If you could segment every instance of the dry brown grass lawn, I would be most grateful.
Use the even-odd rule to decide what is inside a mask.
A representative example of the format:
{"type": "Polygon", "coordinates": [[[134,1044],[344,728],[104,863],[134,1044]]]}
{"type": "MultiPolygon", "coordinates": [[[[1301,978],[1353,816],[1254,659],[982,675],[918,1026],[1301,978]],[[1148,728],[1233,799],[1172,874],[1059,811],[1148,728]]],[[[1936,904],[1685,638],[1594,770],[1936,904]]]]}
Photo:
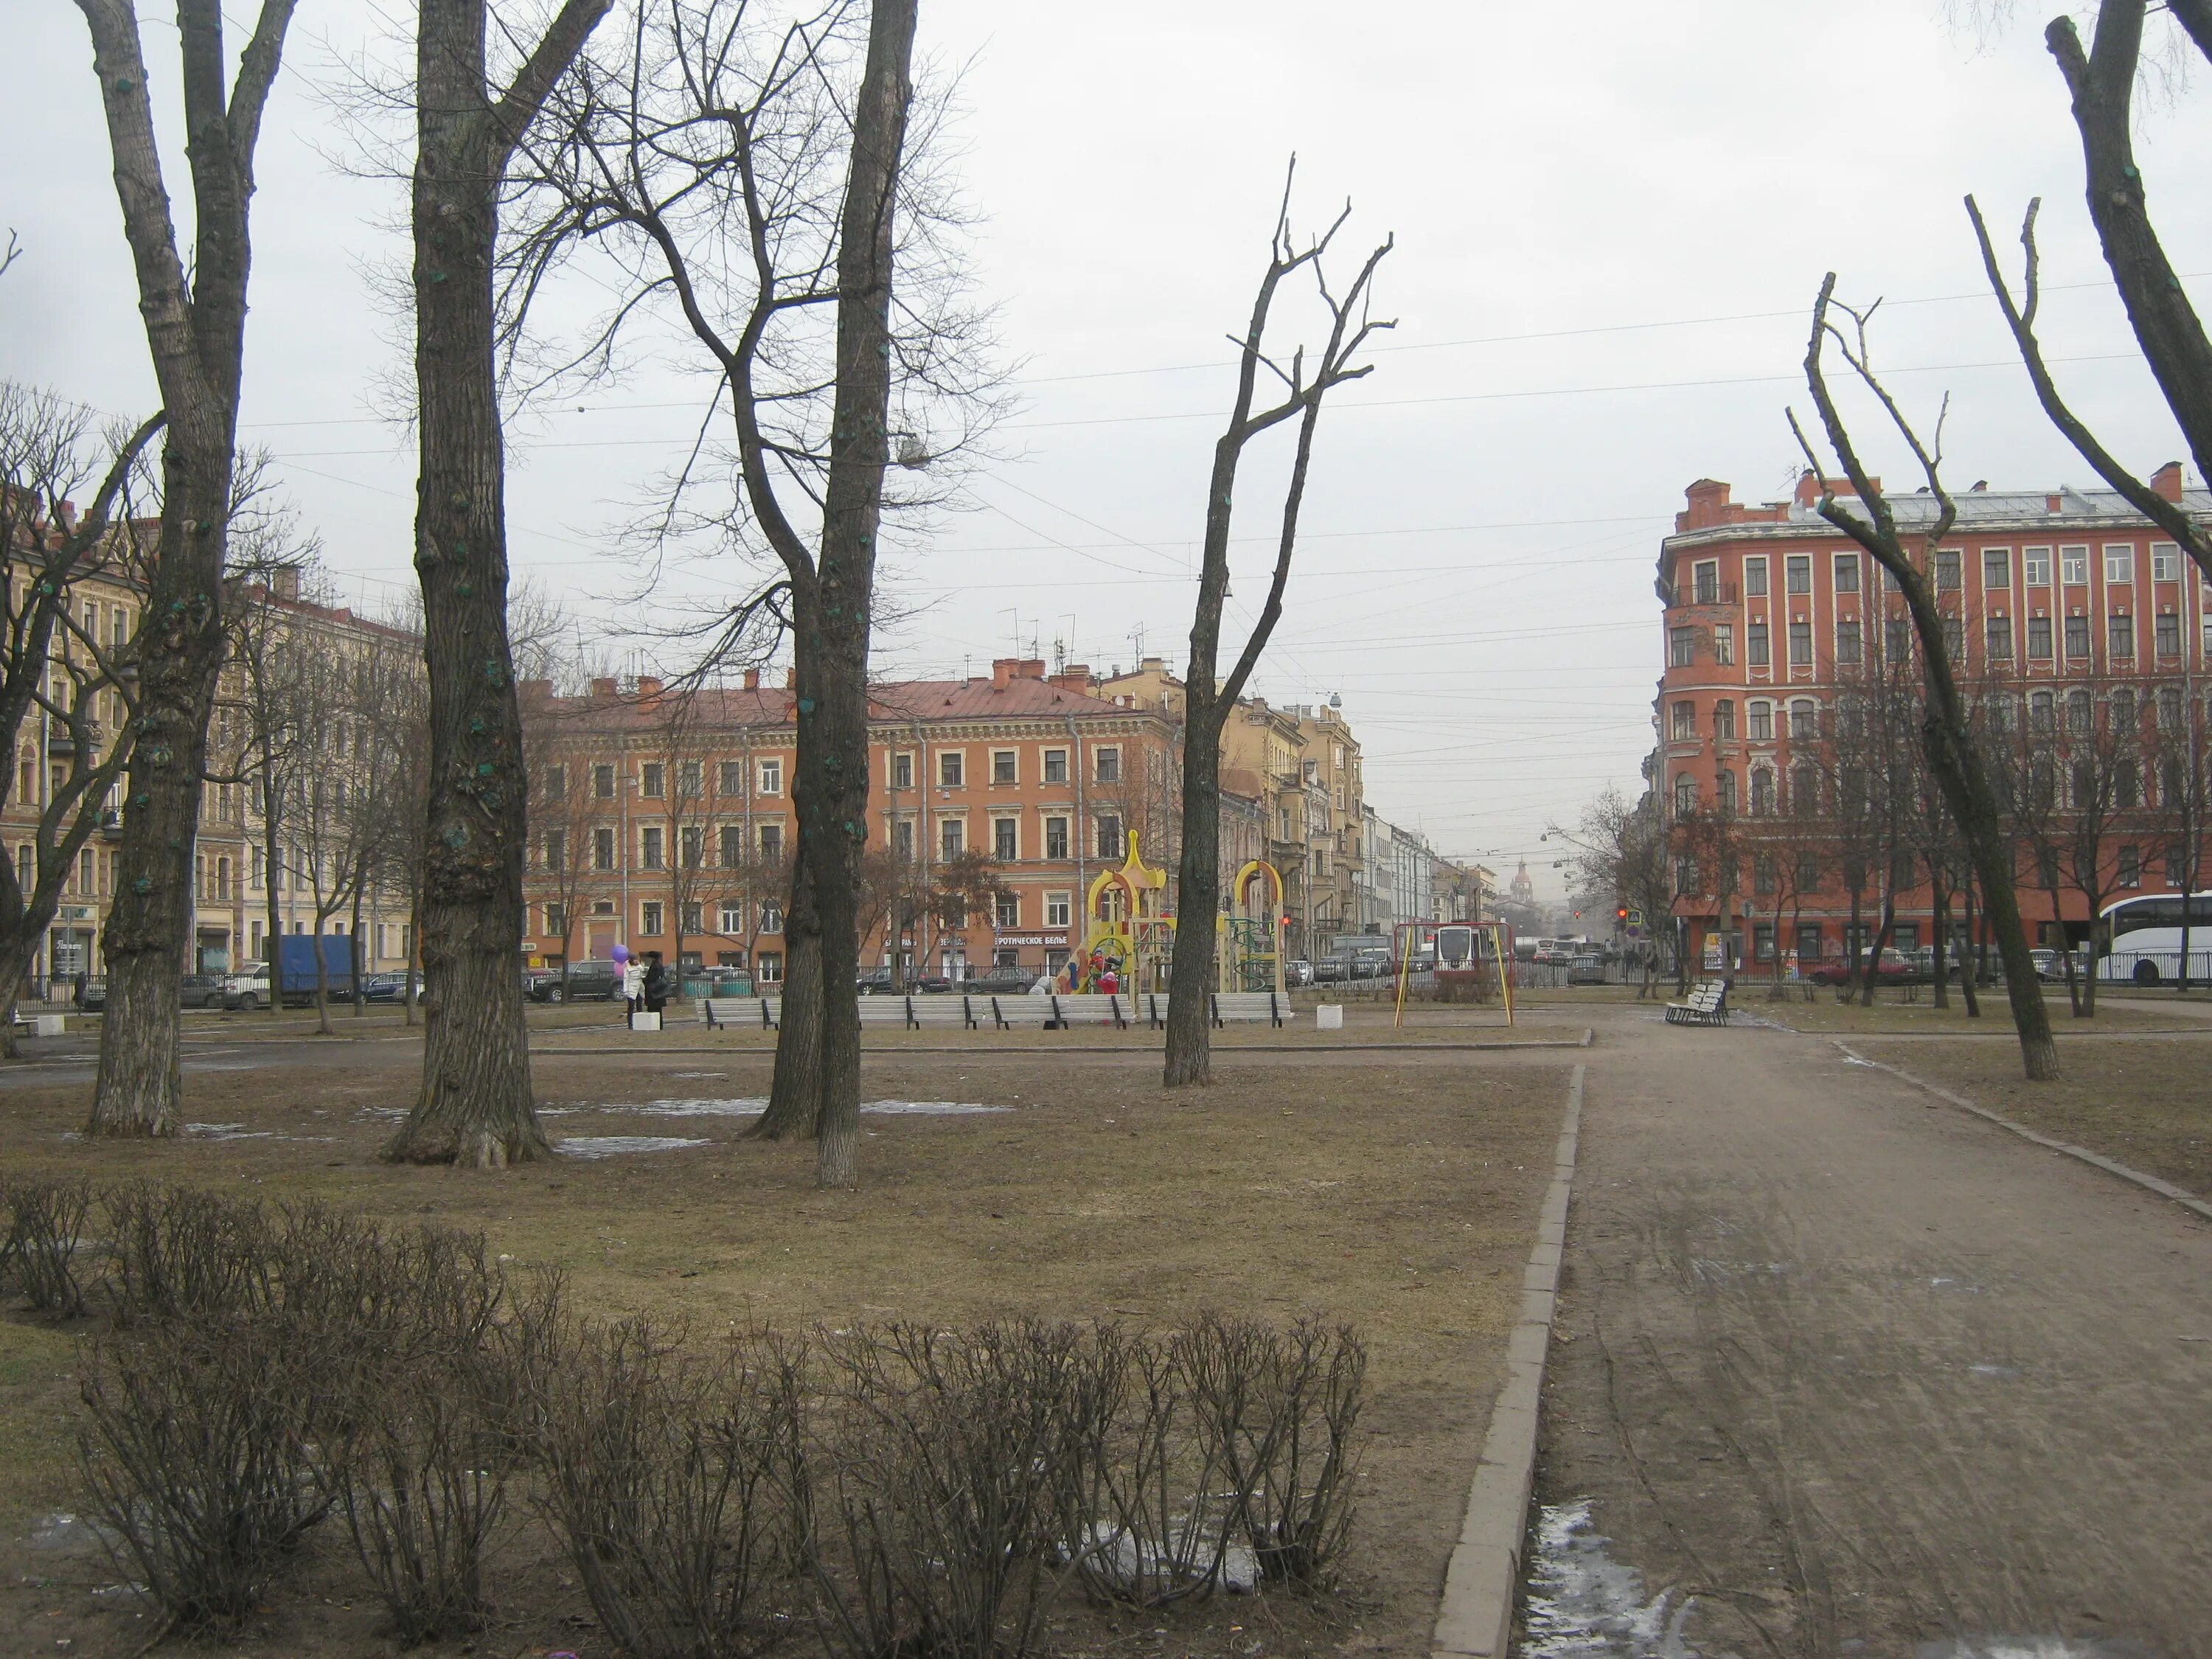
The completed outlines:
{"type": "MultiPolygon", "coordinates": [[[[1732,1007],[1805,1031],[1838,1035],[1946,1034],[2008,1036],[2014,1029],[2002,987],[1982,989],[1980,1018],[1969,1018],[1956,986],[1952,987],[1948,1008],[1935,1007],[1930,987],[1918,987],[1918,1000],[1905,1000],[1905,988],[1883,988],[1873,1009],[1837,1004],[1832,988],[1817,988],[1816,1000],[1808,1003],[1795,991],[1788,1000],[1770,1000],[1765,985],[1740,981],[1729,999],[1732,1007]]],[[[2184,1015],[2169,1015],[2155,1006],[2100,1004],[2094,1019],[2074,1018],[2061,987],[2055,994],[2046,989],[2045,1000],[2053,1028],[2060,1037],[2085,1031],[2110,1030],[2141,1031],[2199,1030],[2203,1023],[2184,1015]]]]}
{"type": "MultiPolygon", "coordinates": [[[[192,1079],[194,1119],[236,1125],[241,1138],[122,1146],[66,1139],[84,1110],[83,1087],[10,1090],[0,1129],[0,1164],[104,1178],[146,1176],[483,1230],[497,1252],[567,1268],[586,1308],[678,1311],[704,1332],[737,1322],[972,1321],[1014,1312],[1165,1327],[1203,1306],[1283,1320],[1307,1312],[1355,1322],[1371,1346],[1370,1451],[1356,1559],[1342,1594],[1317,1607],[1228,1598],[1185,1613],[1073,1620],[1046,1650],[1254,1655],[1355,1649],[1421,1654],[1497,1381],[1563,1100],[1566,1067],[1443,1063],[1219,1066],[1216,1087],[1171,1098],[1150,1064],[1057,1066],[1042,1055],[869,1060],[865,1097],[1004,1105],[1000,1114],[866,1117],[860,1191],[824,1194],[811,1187],[811,1148],[745,1142],[738,1116],[654,1115],[611,1107],[759,1096],[768,1073],[757,1057],[659,1064],[542,1057],[538,1072],[557,1137],[664,1136],[704,1143],[477,1176],[383,1166],[374,1153],[408,1098],[412,1068],[264,1070],[192,1079]]],[[[115,1576],[100,1560],[40,1553],[22,1543],[35,1517],[72,1504],[65,1425],[74,1404],[70,1340],[16,1318],[0,1334],[0,1652],[124,1656],[146,1626],[125,1606],[88,1594],[115,1576]]],[[[247,1654],[356,1656],[389,1651],[366,1601],[340,1607],[342,1536],[326,1526],[307,1573],[242,1644],[247,1654]]],[[[607,1656],[542,1534],[528,1528],[509,1545],[511,1619],[480,1652],[607,1656]]]]}
{"type": "Polygon", "coordinates": [[[2175,1183],[2197,1196],[2212,1198],[2212,1044],[2200,1038],[2063,1044],[2060,1052],[2062,1077],[2053,1083],[2029,1083],[2021,1077],[2016,1052],[2007,1046],[1870,1042],[1863,1052],[1945,1087],[1992,1111],[2175,1183]]]}

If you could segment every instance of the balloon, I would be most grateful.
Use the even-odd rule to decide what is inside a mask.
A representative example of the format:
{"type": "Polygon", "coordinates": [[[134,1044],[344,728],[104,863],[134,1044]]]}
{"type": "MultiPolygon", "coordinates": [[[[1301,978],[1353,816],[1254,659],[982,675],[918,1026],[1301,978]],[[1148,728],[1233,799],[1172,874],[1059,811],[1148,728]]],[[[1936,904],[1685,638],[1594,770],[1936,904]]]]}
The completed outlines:
{"type": "Polygon", "coordinates": [[[611,959],[618,965],[624,964],[629,960],[631,953],[628,946],[617,943],[611,949],[611,959]]]}

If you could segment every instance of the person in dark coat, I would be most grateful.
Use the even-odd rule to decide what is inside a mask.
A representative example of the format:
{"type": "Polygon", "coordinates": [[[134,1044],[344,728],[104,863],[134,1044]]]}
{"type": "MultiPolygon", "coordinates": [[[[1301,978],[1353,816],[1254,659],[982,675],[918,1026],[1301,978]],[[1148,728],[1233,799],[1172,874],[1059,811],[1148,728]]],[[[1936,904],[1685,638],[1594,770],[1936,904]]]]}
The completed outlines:
{"type": "Polygon", "coordinates": [[[660,1013],[666,1004],[668,994],[668,976],[664,966],[661,953],[657,951],[647,952],[647,963],[642,988],[643,1005],[646,1012],[655,1014],[660,1013]]]}

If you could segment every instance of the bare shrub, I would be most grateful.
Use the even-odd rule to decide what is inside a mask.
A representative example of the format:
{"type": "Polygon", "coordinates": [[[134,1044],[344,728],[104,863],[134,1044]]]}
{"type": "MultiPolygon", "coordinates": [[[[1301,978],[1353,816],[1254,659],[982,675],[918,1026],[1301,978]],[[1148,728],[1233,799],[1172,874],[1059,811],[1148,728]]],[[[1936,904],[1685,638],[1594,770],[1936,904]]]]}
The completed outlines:
{"type": "Polygon", "coordinates": [[[834,1406],[822,1456],[826,1535],[817,1566],[826,1640],[857,1657],[906,1653],[1010,1659],[1029,1651],[1040,1616],[1071,1567],[1060,1540],[1066,1483],[1100,1398],[1084,1331],[1072,1325],[1021,1321],[987,1325],[963,1335],[903,1323],[825,1341],[834,1406]]]}
{"type": "Polygon", "coordinates": [[[505,1509],[505,1476],[494,1460],[486,1457],[481,1401],[442,1367],[391,1368],[376,1392],[354,1415],[347,1439],[335,1457],[335,1485],[357,1553],[391,1616],[392,1632],[404,1645],[481,1627],[487,1609],[483,1592],[483,1561],[505,1509]]]}
{"type": "Polygon", "coordinates": [[[76,1318],[86,1310],[87,1243],[83,1233],[93,1204],[93,1189],[82,1180],[32,1178],[10,1181],[0,1192],[6,1211],[5,1239],[0,1239],[0,1270],[11,1279],[35,1311],[59,1318],[76,1318]]]}
{"type": "Polygon", "coordinates": [[[676,1352],[677,1333],[641,1318],[581,1330],[546,1399],[546,1511],[572,1558],[593,1607],[616,1647],[637,1659],[722,1659],[757,1651],[788,1629],[791,1576],[787,1545],[800,1532],[791,1510],[799,1498],[786,1457],[796,1441],[803,1363],[766,1338],[740,1339],[714,1359],[676,1352]]]}
{"type": "Polygon", "coordinates": [[[81,1461],[95,1513],[117,1539],[118,1566],[145,1583],[170,1620],[182,1627],[234,1626],[249,1613],[301,1536],[325,1510],[297,1405],[303,1376],[326,1362],[264,1320],[205,1317],[148,1323],[91,1343],[81,1392],[90,1419],[79,1440],[81,1461]]]}
{"type": "Polygon", "coordinates": [[[1349,1326],[1329,1331],[1313,1320],[1301,1320],[1285,1333],[1259,1323],[1206,1315],[1174,1342],[1176,1365],[1188,1387],[1202,1432],[1232,1494],[1229,1527],[1251,1550],[1261,1580],[1312,1585],[1326,1582],[1342,1556],[1356,1509],[1357,1424],[1364,1402],[1365,1349],[1349,1326]]]}
{"type": "Polygon", "coordinates": [[[103,1295],[118,1325],[145,1318],[163,1318],[263,1309],[270,1303],[273,1237],[267,1209],[258,1202],[228,1199],[184,1188],[140,1182],[111,1188],[102,1195],[112,1242],[103,1295]]]}
{"type": "Polygon", "coordinates": [[[1203,1433],[1182,1372],[1167,1347],[1109,1326],[1093,1333],[1085,1382],[1091,1395],[1079,1417],[1083,1426],[1062,1490],[1062,1534],[1085,1589],[1097,1596],[1151,1607],[1212,1591],[1220,1581],[1234,1495],[1223,1493],[1224,1474],[1212,1437],[1203,1433]]]}

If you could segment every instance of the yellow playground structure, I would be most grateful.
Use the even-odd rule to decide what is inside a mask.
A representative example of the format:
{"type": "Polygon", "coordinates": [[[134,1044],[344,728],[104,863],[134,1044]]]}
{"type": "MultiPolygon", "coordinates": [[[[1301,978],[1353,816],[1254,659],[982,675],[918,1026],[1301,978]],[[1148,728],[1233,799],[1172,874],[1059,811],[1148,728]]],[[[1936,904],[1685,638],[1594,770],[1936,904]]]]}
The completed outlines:
{"type": "MultiPolygon", "coordinates": [[[[1085,896],[1084,941],[1074,963],[1079,991],[1097,991],[1109,971],[1122,993],[1166,992],[1173,954],[1176,919],[1164,911],[1167,872],[1143,861],[1135,830],[1127,831],[1127,856],[1121,866],[1104,868],[1092,881],[1085,896]]],[[[1229,907],[1217,945],[1217,990],[1285,990],[1283,885],[1279,872],[1263,860],[1252,860],[1240,869],[1230,887],[1229,907]]]]}

